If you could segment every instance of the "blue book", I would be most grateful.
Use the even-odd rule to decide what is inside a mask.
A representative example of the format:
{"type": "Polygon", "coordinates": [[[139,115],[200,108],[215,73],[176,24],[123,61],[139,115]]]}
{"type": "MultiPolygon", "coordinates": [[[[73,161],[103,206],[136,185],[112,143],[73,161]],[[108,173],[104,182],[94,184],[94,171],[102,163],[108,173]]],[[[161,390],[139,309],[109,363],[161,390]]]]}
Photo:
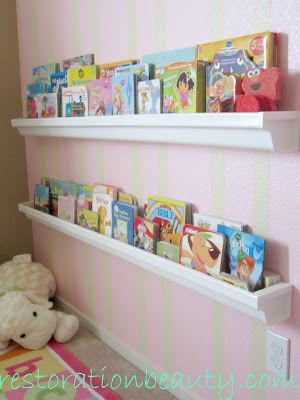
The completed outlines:
{"type": "Polygon", "coordinates": [[[138,207],[120,202],[116,201],[112,201],[112,237],[118,240],[128,244],[133,245],[134,243],[134,220],[137,214],[138,207]]]}
{"type": "Polygon", "coordinates": [[[112,91],[113,96],[112,99],[113,115],[131,114],[135,114],[136,108],[136,74],[121,74],[114,77],[113,76],[112,91]]]}
{"type": "Polygon", "coordinates": [[[264,261],[265,243],[265,239],[258,236],[239,231],[223,225],[218,225],[217,231],[225,235],[227,242],[227,247],[226,251],[228,266],[230,274],[247,282],[251,291],[262,287],[262,276],[264,261]]]}
{"type": "Polygon", "coordinates": [[[47,213],[49,213],[49,188],[50,187],[37,184],[36,183],[34,190],[34,208],[40,211],[47,213]]]}
{"type": "Polygon", "coordinates": [[[124,66],[117,67],[115,71],[115,75],[132,73],[131,74],[135,73],[138,81],[145,81],[153,79],[155,74],[155,68],[154,64],[142,63],[140,64],[136,64],[124,66]]]}
{"type": "Polygon", "coordinates": [[[142,57],[142,63],[155,64],[156,69],[180,62],[192,62],[196,60],[196,47],[190,47],[188,48],[178,49],[164,52],[156,53],[150,55],[146,55],[142,57]]]}
{"type": "Polygon", "coordinates": [[[51,91],[54,92],[58,92],[61,87],[68,87],[67,75],[67,71],[62,71],[64,72],[60,72],[53,74],[50,75],[51,85],[51,91]]]}

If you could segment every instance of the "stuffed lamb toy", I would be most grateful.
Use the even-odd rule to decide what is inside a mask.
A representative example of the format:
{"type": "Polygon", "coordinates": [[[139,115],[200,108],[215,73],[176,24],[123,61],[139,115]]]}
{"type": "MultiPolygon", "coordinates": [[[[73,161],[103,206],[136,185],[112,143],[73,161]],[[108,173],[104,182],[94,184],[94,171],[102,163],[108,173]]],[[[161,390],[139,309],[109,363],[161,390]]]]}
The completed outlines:
{"type": "Polygon", "coordinates": [[[79,322],[76,316],[68,315],[58,311],[50,310],[53,304],[47,300],[55,295],[56,287],[54,278],[50,270],[38,263],[32,261],[30,253],[14,257],[11,261],[6,262],[0,266],[0,349],[5,349],[12,340],[25,348],[35,350],[44,347],[53,335],[55,340],[61,343],[67,342],[75,335],[79,327],[79,322]]]}

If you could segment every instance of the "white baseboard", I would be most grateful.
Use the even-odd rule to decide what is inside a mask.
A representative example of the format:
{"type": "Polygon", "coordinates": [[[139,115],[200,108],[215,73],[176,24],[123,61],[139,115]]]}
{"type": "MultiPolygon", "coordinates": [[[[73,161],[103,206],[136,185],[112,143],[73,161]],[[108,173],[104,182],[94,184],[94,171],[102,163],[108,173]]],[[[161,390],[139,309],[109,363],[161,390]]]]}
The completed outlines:
{"type": "MultiPolygon", "coordinates": [[[[80,324],[113,349],[133,364],[143,372],[148,365],[148,369],[154,371],[157,377],[161,375],[165,372],[149,363],[149,361],[126,345],[104,328],[99,326],[93,321],[62,298],[56,295],[57,304],[62,311],[68,313],[76,315],[79,318],[80,324]]],[[[180,400],[206,400],[203,398],[190,391],[178,389],[171,389],[170,392],[180,400]]]]}

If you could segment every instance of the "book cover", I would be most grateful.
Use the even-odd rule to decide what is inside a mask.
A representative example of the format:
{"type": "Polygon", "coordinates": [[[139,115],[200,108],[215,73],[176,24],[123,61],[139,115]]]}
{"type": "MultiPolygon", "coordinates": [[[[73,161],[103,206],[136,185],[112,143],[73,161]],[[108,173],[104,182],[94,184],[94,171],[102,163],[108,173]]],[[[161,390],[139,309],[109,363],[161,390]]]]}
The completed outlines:
{"type": "Polygon", "coordinates": [[[175,245],[179,246],[180,244],[181,236],[183,231],[183,227],[187,221],[186,220],[186,210],[187,208],[186,203],[169,199],[162,198],[154,196],[148,196],[147,216],[149,220],[159,224],[160,228],[159,240],[168,242],[175,245]]]}
{"type": "Polygon", "coordinates": [[[134,221],[134,246],[144,250],[152,253],[156,253],[156,248],[159,230],[159,225],[153,222],[146,219],[140,217],[136,217],[134,221]]]}
{"type": "Polygon", "coordinates": [[[164,241],[159,241],[157,244],[157,255],[159,256],[167,259],[174,262],[179,263],[179,255],[180,248],[177,246],[164,241]]]}
{"type": "Polygon", "coordinates": [[[58,117],[60,116],[60,112],[58,100],[58,94],[56,93],[44,93],[42,94],[38,94],[36,98],[37,106],[37,117],[40,118],[51,118],[58,117]]]}
{"type": "Polygon", "coordinates": [[[225,238],[223,234],[218,233],[196,227],[192,225],[187,224],[184,226],[181,244],[180,259],[180,263],[188,267],[196,270],[200,272],[207,273],[214,276],[218,276],[222,270],[225,252],[225,238]]]}
{"type": "Polygon", "coordinates": [[[64,87],[68,87],[67,75],[67,71],[63,71],[58,73],[52,74],[50,75],[51,85],[51,91],[54,93],[58,93],[60,88],[64,87]]]}
{"type": "Polygon", "coordinates": [[[37,95],[40,94],[44,92],[44,87],[43,83],[39,82],[35,83],[31,83],[26,85],[26,114],[27,118],[37,118],[38,116],[37,95]]]}
{"type": "Polygon", "coordinates": [[[94,64],[94,54],[85,54],[78,56],[69,58],[62,61],[62,69],[65,71],[71,68],[76,68],[94,64]]]}
{"type": "Polygon", "coordinates": [[[63,196],[59,195],[61,196],[58,196],[58,218],[59,218],[71,223],[75,223],[75,218],[76,202],[75,198],[71,197],[63,196]]]}
{"type": "Polygon", "coordinates": [[[44,86],[44,92],[51,92],[51,77],[50,79],[51,74],[54,74],[60,71],[60,67],[58,63],[49,63],[51,64],[37,66],[32,68],[32,79],[34,83],[41,82],[44,86]]]}
{"type": "Polygon", "coordinates": [[[113,109],[113,115],[130,114],[135,114],[136,108],[136,78],[135,74],[124,74],[113,77],[112,85],[113,93],[112,103],[113,109]]]}
{"type": "Polygon", "coordinates": [[[69,87],[78,86],[85,86],[89,90],[91,82],[91,81],[99,78],[99,69],[97,65],[86,65],[88,66],[84,66],[76,68],[69,68],[67,72],[68,85],[69,87]]]}
{"type": "Polygon", "coordinates": [[[98,214],[97,213],[87,209],[83,208],[77,210],[77,224],[87,229],[91,230],[95,232],[99,232],[98,214]]]}
{"type": "Polygon", "coordinates": [[[189,62],[177,63],[156,69],[156,78],[162,79],[163,93],[163,113],[186,113],[205,112],[205,67],[195,62],[189,62]]]}
{"type": "Polygon", "coordinates": [[[250,291],[248,283],[241,279],[225,272],[221,272],[219,278],[223,281],[238,287],[245,290],[250,291]]]}
{"type": "Polygon", "coordinates": [[[112,203],[112,237],[124,243],[132,245],[134,244],[134,219],[137,215],[137,208],[138,207],[114,201],[112,203]]]}
{"type": "Polygon", "coordinates": [[[93,197],[92,210],[98,213],[99,219],[99,233],[111,237],[112,235],[112,203],[117,197],[117,189],[113,187],[106,185],[98,184],[94,185],[93,197]]]}
{"type": "Polygon", "coordinates": [[[62,88],[62,117],[77,117],[88,116],[88,95],[86,87],[82,86],[76,86],[78,87],[66,88],[62,88]]]}
{"type": "Polygon", "coordinates": [[[154,64],[142,63],[138,64],[136,64],[124,66],[117,67],[115,71],[115,76],[121,74],[136,74],[137,80],[138,81],[147,81],[153,79],[154,79],[155,72],[155,68],[154,64]]]}
{"type": "Polygon", "coordinates": [[[240,223],[223,219],[209,216],[198,213],[193,213],[193,225],[198,227],[212,231],[217,232],[218,228],[218,225],[224,225],[236,230],[245,231],[247,226],[247,225],[240,223]]]}
{"type": "Polygon", "coordinates": [[[47,213],[49,213],[50,207],[49,187],[37,184],[36,183],[34,190],[34,208],[40,211],[47,213]]]}
{"type": "Polygon", "coordinates": [[[158,68],[164,67],[168,65],[180,62],[192,62],[196,60],[196,47],[188,47],[190,48],[185,48],[168,51],[146,55],[142,57],[142,63],[146,63],[153,64],[158,68]]]}
{"type": "Polygon", "coordinates": [[[137,108],[138,114],[152,114],[161,113],[162,106],[161,85],[161,81],[158,79],[154,79],[152,80],[138,82],[138,98],[137,102],[138,104],[137,108]]]}
{"type": "Polygon", "coordinates": [[[121,202],[126,203],[132,205],[138,205],[138,201],[136,197],[137,196],[131,195],[133,194],[126,193],[122,191],[118,191],[118,201],[121,202]]]}
{"type": "Polygon", "coordinates": [[[258,236],[235,230],[229,227],[222,225],[218,225],[218,232],[224,234],[227,240],[227,249],[226,249],[228,268],[229,268],[228,272],[232,275],[242,279],[248,283],[251,291],[254,291],[257,287],[261,287],[262,283],[262,277],[264,261],[265,240],[258,236]]]}
{"type": "Polygon", "coordinates": [[[101,78],[90,82],[91,83],[89,99],[89,116],[106,115],[112,115],[112,78],[101,78]]]}
{"type": "Polygon", "coordinates": [[[78,195],[78,186],[76,183],[68,181],[60,181],[60,183],[61,187],[60,192],[62,196],[72,197],[76,198],[78,195]]]}
{"type": "Polygon", "coordinates": [[[115,76],[115,69],[120,66],[132,65],[137,63],[140,60],[130,59],[128,60],[124,60],[111,63],[103,64],[99,65],[99,72],[100,78],[109,78],[115,76]]]}

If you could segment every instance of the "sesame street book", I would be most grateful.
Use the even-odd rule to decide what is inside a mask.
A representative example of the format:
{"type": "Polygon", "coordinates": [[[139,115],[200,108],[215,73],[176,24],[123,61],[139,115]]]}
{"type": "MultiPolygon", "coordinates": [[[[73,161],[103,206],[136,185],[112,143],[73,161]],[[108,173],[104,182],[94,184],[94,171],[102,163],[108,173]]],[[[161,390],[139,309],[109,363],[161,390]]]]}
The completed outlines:
{"type": "Polygon", "coordinates": [[[36,184],[34,190],[34,208],[40,211],[42,211],[46,213],[49,213],[49,187],[47,186],[36,184]]]}
{"type": "Polygon", "coordinates": [[[265,245],[265,240],[258,236],[235,230],[229,227],[218,225],[218,232],[224,234],[227,240],[227,250],[226,248],[227,261],[230,274],[242,279],[247,282],[251,291],[261,287],[262,283],[262,277],[264,261],[265,245]]]}
{"type": "Polygon", "coordinates": [[[102,78],[91,81],[90,91],[89,98],[89,116],[106,115],[112,115],[112,78],[102,78]]]}
{"type": "Polygon", "coordinates": [[[112,99],[113,115],[131,114],[135,114],[136,108],[136,74],[121,74],[113,77],[112,91],[113,95],[112,99]]]}
{"type": "Polygon", "coordinates": [[[134,220],[137,215],[138,207],[131,205],[122,203],[117,201],[112,201],[112,237],[122,242],[132,245],[134,244],[134,220]]]}
{"type": "Polygon", "coordinates": [[[137,108],[138,114],[152,114],[161,113],[162,100],[161,93],[161,81],[158,79],[154,79],[152,80],[138,82],[138,91],[137,108]]]}
{"type": "Polygon", "coordinates": [[[148,219],[160,225],[160,229],[159,240],[168,242],[176,245],[179,247],[184,224],[185,225],[187,217],[187,204],[183,202],[153,196],[149,196],[148,198],[147,215],[148,219]]]}
{"type": "Polygon", "coordinates": [[[93,194],[92,211],[97,212],[99,217],[99,233],[111,237],[112,235],[112,203],[117,197],[117,189],[111,186],[99,184],[95,184],[94,187],[93,194]]]}
{"type": "Polygon", "coordinates": [[[159,226],[158,224],[141,217],[136,217],[134,221],[134,246],[152,253],[156,253],[156,248],[159,231],[159,226]]]}
{"type": "Polygon", "coordinates": [[[188,267],[213,276],[218,276],[221,272],[223,268],[225,251],[225,236],[222,234],[214,232],[191,225],[186,224],[183,229],[183,233],[181,242],[180,263],[188,267]]]}

